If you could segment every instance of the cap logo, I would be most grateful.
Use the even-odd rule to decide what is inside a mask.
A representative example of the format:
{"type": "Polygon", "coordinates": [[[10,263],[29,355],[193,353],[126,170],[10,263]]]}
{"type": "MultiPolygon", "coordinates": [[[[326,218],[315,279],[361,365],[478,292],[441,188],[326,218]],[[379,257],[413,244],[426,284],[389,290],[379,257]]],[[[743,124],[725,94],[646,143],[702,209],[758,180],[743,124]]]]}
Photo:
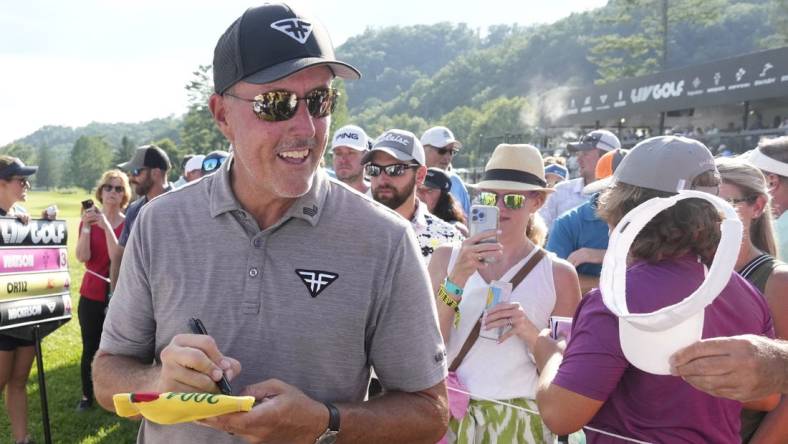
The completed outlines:
{"type": "Polygon", "coordinates": [[[409,142],[408,141],[405,137],[394,134],[388,133],[390,134],[386,134],[380,139],[383,141],[390,141],[398,143],[404,146],[409,146],[409,142]]]}
{"type": "Polygon", "coordinates": [[[299,19],[292,18],[290,19],[285,19],[277,21],[271,24],[271,28],[275,29],[287,35],[302,44],[306,42],[310,36],[312,31],[312,24],[299,19]]]}
{"type": "Polygon", "coordinates": [[[339,134],[338,133],[337,140],[342,139],[349,139],[358,140],[359,138],[357,134],[353,133],[348,133],[344,132],[339,134]]]}

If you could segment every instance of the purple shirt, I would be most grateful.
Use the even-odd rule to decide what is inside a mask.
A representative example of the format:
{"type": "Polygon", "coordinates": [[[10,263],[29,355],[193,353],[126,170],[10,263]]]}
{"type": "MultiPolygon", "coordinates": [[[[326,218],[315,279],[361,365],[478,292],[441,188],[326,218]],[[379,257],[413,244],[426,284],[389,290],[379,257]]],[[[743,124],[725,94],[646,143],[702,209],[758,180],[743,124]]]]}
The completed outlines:
{"type": "MultiPolygon", "coordinates": [[[[600,291],[596,288],[583,298],[576,312],[570,341],[554,383],[568,390],[604,403],[588,425],[595,428],[627,437],[652,442],[690,442],[739,443],[741,403],[711,396],[697,390],[678,377],[655,375],[644,372],[629,364],[620,347],[617,317],[604,306],[600,291]]],[[[653,264],[638,262],[627,270],[627,305],[632,313],[646,313],[679,302],[695,290],[704,281],[703,267],[692,257],[687,256],[653,264]]],[[[765,301],[758,291],[734,272],[729,282],[720,295],[705,310],[703,338],[749,334],[774,336],[772,321],[765,301]]],[[[621,443],[618,439],[585,430],[589,443],[621,443]]]]}

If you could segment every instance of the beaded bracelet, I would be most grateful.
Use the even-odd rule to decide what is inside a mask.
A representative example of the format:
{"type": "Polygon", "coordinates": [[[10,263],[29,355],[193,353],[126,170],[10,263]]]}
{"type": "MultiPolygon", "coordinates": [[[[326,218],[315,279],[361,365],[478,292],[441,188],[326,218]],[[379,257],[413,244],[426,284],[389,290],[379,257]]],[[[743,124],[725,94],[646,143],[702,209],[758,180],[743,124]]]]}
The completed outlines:
{"type": "Polygon", "coordinates": [[[460,319],[459,301],[447,292],[444,284],[441,284],[438,291],[438,297],[448,306],[453,309],[455,313],[454,320],[454,324],[455,328],[458,326],[460,319]]]}

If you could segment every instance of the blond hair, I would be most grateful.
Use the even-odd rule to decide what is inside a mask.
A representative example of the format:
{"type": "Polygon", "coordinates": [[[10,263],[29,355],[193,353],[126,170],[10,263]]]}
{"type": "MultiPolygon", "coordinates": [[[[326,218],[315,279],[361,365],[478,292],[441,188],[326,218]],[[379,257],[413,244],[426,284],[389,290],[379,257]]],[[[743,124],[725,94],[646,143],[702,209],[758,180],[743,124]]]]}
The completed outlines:
{"type": "Polygon", "coordinates": [[[110,184],[110,179],[120,179],[124,188],[123,195],[120,207],[122,210],[125,209],[131,197],[131,191],[128,177],[122,170],[115,169],[104,172],[98,181],[94,194],[97,201],[103,204],[102,193],[102,186],[110,184]]]}
{"type": "Polygon", "coordinates": [[[761,215],[752,221],[749,234],[752,244],[758,249],[767,253],[772,256],[776,255],[775,239],[771,211],[770,197],[765,176],[758,168],[739,158],[720,158],[715,161],[723,182],[737,187],[742,193],[744,198],[754,198],[762,195],[767,202],[761,215]]]}

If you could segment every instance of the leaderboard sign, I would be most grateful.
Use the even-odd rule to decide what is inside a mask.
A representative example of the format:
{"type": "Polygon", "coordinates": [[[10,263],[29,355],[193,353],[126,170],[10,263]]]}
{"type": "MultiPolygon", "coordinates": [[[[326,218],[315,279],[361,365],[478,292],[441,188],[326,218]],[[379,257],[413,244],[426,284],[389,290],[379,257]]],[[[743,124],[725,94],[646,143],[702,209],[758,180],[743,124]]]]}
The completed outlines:
{"type": "Polygon", "coordinates": [[[18,327],[48,323],[53,325],[46,329],[50,331],[71,318],[70,280],[67,261],[67,231],[65,221],[30,220],[28,224],[23,224],[14,218],[0,217],[0,332],[28,337],[30,333],[18,327]]]}
{"type": "Polygon", "coordinates": [[[559,95],[563,111],[557,121],[561,123],[580,123],[624,117],[628,115],[655,113],[692,108],[707,107],[777,97],[788,97],[788,47],[785,47],[675,70],[667,71],[648,76],[627,79],[606,85],[572,90],[566,95],[559,95]]]}

